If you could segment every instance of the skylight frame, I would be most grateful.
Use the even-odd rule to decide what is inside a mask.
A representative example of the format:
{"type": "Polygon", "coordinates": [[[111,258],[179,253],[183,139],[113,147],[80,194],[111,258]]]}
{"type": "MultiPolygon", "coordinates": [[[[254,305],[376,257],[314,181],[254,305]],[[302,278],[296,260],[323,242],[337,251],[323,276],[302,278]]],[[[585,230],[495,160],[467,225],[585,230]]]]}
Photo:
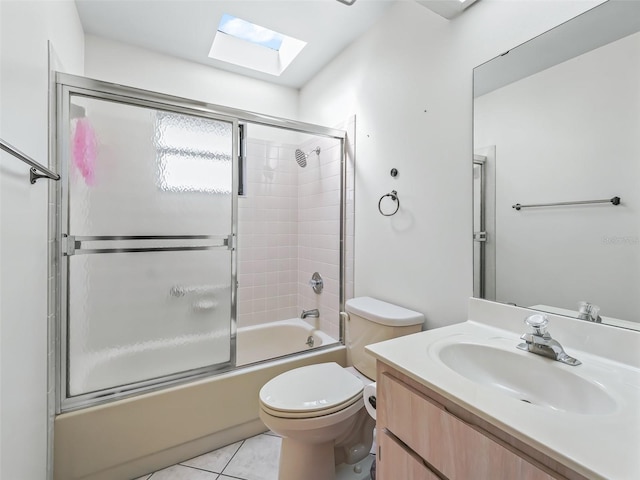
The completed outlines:
{"type": "Polygon", "coordinates": [[[276,76],[280,76],[307,44],[306,42],[289,36],[225,13],[221,18],[208,57],[221,61],[276,76]],[[230,21],[236,21],[233,28],[226,28],[230,21]],[[244,33],[238,34],[244,28],[244,33]],[[261,34],[265,39],[260,39],[261,34]],[[276,38],[275,42],[271,41],[276,38]]]}

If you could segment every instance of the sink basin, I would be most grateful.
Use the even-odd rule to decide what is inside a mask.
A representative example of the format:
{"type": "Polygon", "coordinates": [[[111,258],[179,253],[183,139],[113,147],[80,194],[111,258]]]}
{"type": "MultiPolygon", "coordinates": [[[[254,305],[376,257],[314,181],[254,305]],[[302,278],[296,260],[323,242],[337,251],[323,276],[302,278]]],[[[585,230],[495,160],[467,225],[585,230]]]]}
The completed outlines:
{"type": "Polygon", "coordinates": [[[487,345],[474,343],[452,343],[444,346],[438,351],[438,357],[446,366],[474,383],[495,389],[523,402],[560,411],[591,415],[603,415],[616,411],[616,402],[601,386],[567,370],[580,367],[569,367],[533,354],[522,354],[487,345]]]}

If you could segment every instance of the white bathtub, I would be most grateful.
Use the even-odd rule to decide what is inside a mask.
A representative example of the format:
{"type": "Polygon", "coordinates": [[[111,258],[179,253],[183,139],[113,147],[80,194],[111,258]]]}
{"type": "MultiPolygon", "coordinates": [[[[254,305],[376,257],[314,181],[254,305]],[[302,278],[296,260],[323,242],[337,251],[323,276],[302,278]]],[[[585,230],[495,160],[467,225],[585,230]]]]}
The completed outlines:
{"type": "MultiPolygon", "coordinates": [[[[188,371],[209,364],[223,363],[229,360],[230,350],[228,337],[215,332],[207,335],[185,335],[173,338],[154,340],[96,351],[84,352],[80,354],[81,361],[75,361],[70,373],[70,393],[74,395],[161,377],[178,372],[188,371]]],[[[335,343],[338,341],[304,321],[296,318],[237,329],[236,352],[236,366],[243,366],[292,354],[335,343]],[[311,336],[312,345],[307,344],[311,336]]]]}
{"type": "Polygon", "coordinates": [[[54,480],[106,480],[135,478],[267,430],[259,419],[258,393],[261,387],[272,378],[293,368],[324,362],[336,362],[345,366],[346,348],[339,344],[331,345],[335,340],[299,319],[292,319],[256,326],[240,328],[237,332],[237,368],[231,371],[153,392],[97,406],[58,415],[54,424],[54,480]],[[305,345],[310,335],[314,341],[314,349],[305,345]],[[273,357],[280,357],[270,361],[262,361],[273,357]]]}
{"type": "Polygon", "coordinates": [[[291,319],[259,325],[239,328],[237,332],[237,346],[236,365],[241,366],[265,360],[276,358],[295,353],[304,351],[338,342],[322,331],[315,329],[302,319],[291,319]],[[314,342],[308,345],[309,340],[314,342]]]}

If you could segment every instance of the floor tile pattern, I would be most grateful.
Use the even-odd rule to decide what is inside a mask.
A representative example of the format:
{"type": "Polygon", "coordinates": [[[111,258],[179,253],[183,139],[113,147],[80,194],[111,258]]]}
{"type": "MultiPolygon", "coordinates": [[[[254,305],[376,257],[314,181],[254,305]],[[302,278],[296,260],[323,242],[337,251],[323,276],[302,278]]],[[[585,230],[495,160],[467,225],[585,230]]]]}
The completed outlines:
{"type": "Polygon", "coordinates": [[[265,433],[221,448],[203,455],[182,462],[178,464],[138,478],[134,480],[277,480],[278,474],[278,464],[280,452],[281,438],[271,433],[265,433]]]}
{"type": "MultiPolygon", "coordinates": [[[[268,431],[267,433],[252,437],[180,463],[156,472],[139,477],[134,480],[277,480],[278,474],[278,465],[282,438],[268,431]]],[[[369,465],[374,458],[371,454],[364,473],[356,475],[347,471],[337,474],[338,479],[370,480],[368,473],[369,465]]]]}

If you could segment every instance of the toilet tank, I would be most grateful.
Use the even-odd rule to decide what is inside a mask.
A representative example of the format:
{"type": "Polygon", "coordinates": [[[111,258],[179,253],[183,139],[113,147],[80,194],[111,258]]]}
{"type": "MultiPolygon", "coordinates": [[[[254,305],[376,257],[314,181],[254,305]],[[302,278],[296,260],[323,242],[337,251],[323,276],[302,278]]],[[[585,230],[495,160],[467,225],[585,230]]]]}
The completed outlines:
{"type": "Polygon", "coordinates": [[[424,320],[424,314],[369,297],[357,297],[347,301],[345,307],[349,316],[345,328],[348,365],[353,365],[357,370],[371,379],[375,380],[376,374],[376,360],[363,349],[368,345],[421,331],[424,320]]]}

